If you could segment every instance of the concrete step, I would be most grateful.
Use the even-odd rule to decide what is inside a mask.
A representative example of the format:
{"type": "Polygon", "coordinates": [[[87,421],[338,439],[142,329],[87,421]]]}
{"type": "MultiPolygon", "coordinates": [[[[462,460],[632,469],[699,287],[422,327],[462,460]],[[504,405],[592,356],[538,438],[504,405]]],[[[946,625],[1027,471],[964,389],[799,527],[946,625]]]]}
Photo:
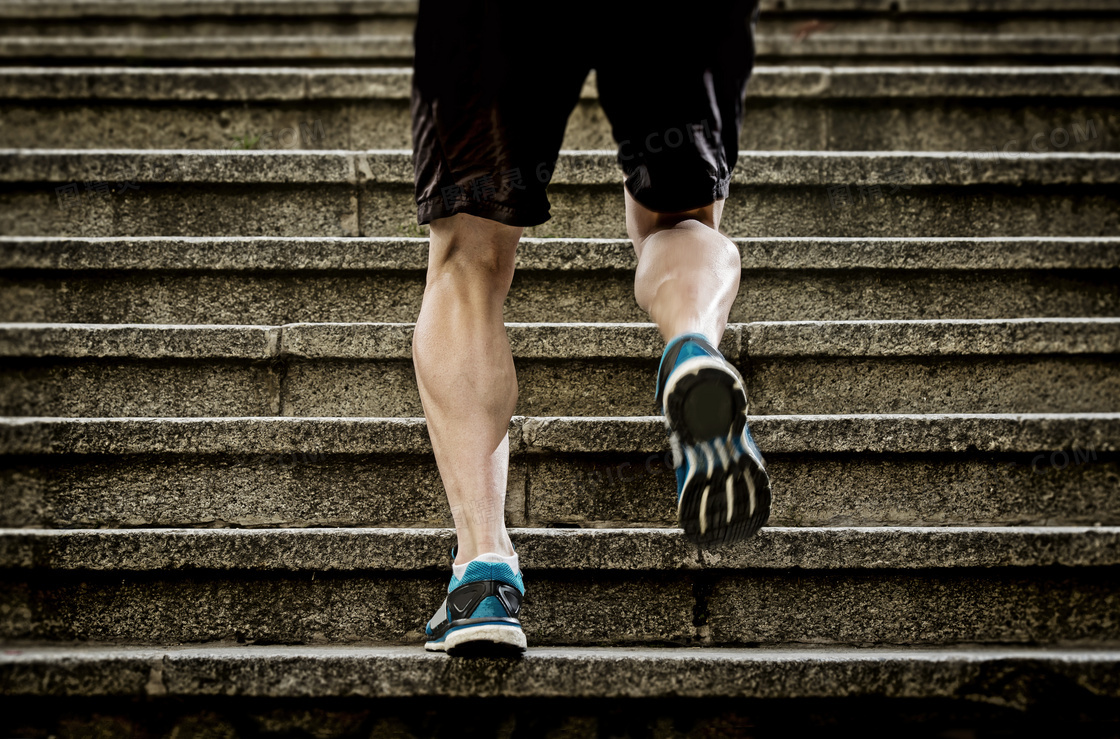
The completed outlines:
{"type": "Polygon", "coordinates": [[[520,660],[448,658],[412,647],[346,646],[194,646],[186,647],[52,647],[12,650],[16,657],[0,664],[4,680],[21,683],[0,698],[13,735],[36,736],[113,732],[125,735],[239,736],[250,731],[282,735],[312,734],[323,739],[354,736],[438,737],[462,733],[464,697],[472,698],[472,735],[581,736],[644,736],[659,739],[699,736],[811,734],[821,726],[867,734],[869,728],[928,737],[956,733],[1028,735],[1040,729],[1074,731],[1083,736],[1108,736],[1119,709],[1107,677],[1117,658],[1112,649],[995,647],[887,648],[788,647],[775,649],[535,648],[520,660]],[[1058,695],[1048,686],[1068,686],[1058,695]]]}
{"type": "MultiPolygon", "coordinates": [[[[654,528],[580,530],[517,528],[511,534],[526,573],[538,571],[605,572],[763,570],[925,570],[946,567],[1108,567],[1120,565],[1120,527],[863,527],[789,528],[767,527],[754,539],[716,550],[699,550],[684,539],[679,530],[654,528]]],[[[279,529],[192,529],[186,528],[74,530],[33,528],[0,528],[0,568],[5,571],[128,572],[207,572],[252,570],[286,572],[361,572],[371,570],[441,577],[450,572],[448,552],[456,540],[453,529],[315,528],[279,529]]]]}
{"type": "MultiPolygon", "coordinates": [[[[166,13],[159,18],[134,14],[126,17],[10,18],[0,30],[0,37],[6,40],[101,41],[115,40],[137,45],[165,43],[175,30],[179,38],[225,40],[235,45],[244,39],[329,39],[334,42],[368,40],[372,37],[411,37],[415,24],[415,16],[380,13],[336,15],[285,12],[271,17],[244,6],[239,16],[194,13],[178,17],[168,13],[171,3],[159,3],[166,13]]],[[[925,13],[825,12],[768,12],[757,26],[758,37],[775,46],[785,40],[793,50],[824,37],[954,37],[964,35],[991,37],[1098,37],[1120,34],[1120,12],[1113,8],[1111,13],[1099,14],[1073,13],[1057,14],[925,13]]]]}
{"type": "MultiPolygon", "coordinates": [[[[451,520],[422,419],[280,418],[83,419],[5,418],[0,425],[0,525],[77,527],[164,526],[447,526],[451,520]]],[[[775,490],[771,524],[783,526],[879,525],[896,526],[976,524],[1120,525],[1119,414],[953,415],[754,416],[750,428],[766,457],[775,490]]],[[[675,526],[676,488],[662,418],[517,418],[510,427],[511,464],[506,504],[507,519],[515,526],[675,526]]]]}
{"type": "MultiPolygon", "coordinates": [[[[321,149],[409,148],[411,144],[408,104],[412,76],[409,69],[189,68],[18,68],[7,69],[0,81],[0,125],[7,146],[28,148],[321,149]]],[[[1012,157],[1020,153],[1114,151],[1120,148],[1120,120],[1113,101],[1120,92],[1120,68],[1066,67],[1025,68],[819,67],[758,67],[753,75],[740,142],[743,150],[860,150],[943,151],[982,150],[1012,157]]],[[[610,149],[617,146],[600,106],[593,75],[569,121],[564,149],[610,149]]]]}
{"type": "MultiPolygon", "coordinates": [[[[423,415],[412,363],[412,324],[291,324],[283,326],[172,326],[73,324],[0,324],[0,416],[312,416],[411,417],[423,415]]],[[[752,412],[760,415],[857,413],[1078,412],[1120,411],[1120,319],[1024,319],[987,321],[827,322],[730,324],[721,348],[746,379],[752,412]]],[[[519,393],[516,413],[533,416],[630,416],[657,413],[651,389],[664,343],[653,324],[558,324],[510,324],[507,330],[517,366],[519,393]]]]}
{"type": "MultiPolygon", "coordinates": [[[[295,322],[414,321],[419,312],[427,254],[426,238],[202,238],[198,237],[82,238],[0,237],[0,320],[14,322],[168,323],[175,324],[281,324],[295,322]]],[[[880,238],[738,238],[743,257],[742,289],[730,315],[733,322],[773,320],[999,318],[1022,316],[1120,316],[1120,283],[1114,274],[1120,262],[1120,239],[1016,238],[976,238],[963,239],[880,238]]],[[[523,238],[518,250],[518,268],[505,310],[508,321],[649,321],[633,299],[633,249],[628,240],[523,238]]]]}
{"type": "MultiPolygon", "coordinates": [[[[420,236],[423,232],[415,224],[411,154],[407,151],[348,152],[344,151],[30,150],[0,149],[0,235],[137,236],[141,235],[420,236]]],[[[1024,154],[1013,159],[970,153],[752,152],[741,155],[721,227],[729,236],[1100,236],[1120,233],[1120,197],[1112,186],[1120,177],[1120,153],[1024,154]]],[[[530,237],[625,237],[620,173],[614,150],[562,153],[551,181],[552,221],[526,231],[530,237]]]]}
{"type": "MultiPolygon", "coordinates": [[[[127,18],[182,19],[198,16],[239,17],[248,15],[297,16],[337,16],[358,15],[415,17],[419,0],[240,0],[236,5],[220,0],[105,0],[1,0],[0,17],[7,19],[45,19],[127,18]]],[[[1015,11],[1055,7],[1044,0],[998,0],[1012,3],[1008,8],[1015,11]]],[[[1073,9],[1107,9],[1101,0],[1075,0],[1073,9]]],[[[961,0],[937,0],[937,4],[954,2],[961,0]]]]}
{"type": "MultiPolygon", "coordinates": [[[[6,33],[0,36],[0,59],[34,59],[42,62],[117,60],[142,63],[188,61],[198,63],[261,62],[290,63],[292,58],[316,64],[398,64],[408,62],[412,55],[411,32],[416,5],[397,3],[352,4],[287,2],[238,4],[236,14],[213,3],[161,2],[150,8],[120,2],[45,3],[5,2],[0,15],[8,20],[6,33]]],[[[794,59],[841,63],[919,61],[964,63],[982,61],[1036,62],[1040,56],[1112,64],[1120,44],[1116,6],[1094,1],[1067,6],[1051,3],[833,3],[807,4],[765,3],[755,45],[761,61],[794,59]]]]}
{"type": "Polygon", "coordinates": [[[411,647],[357,645],[273,646],[223,644],[156,647],[97,645],[26,647],[0,653],[0,705],[14,736],[119,734],[129,736],[240,736],[254,731],[280,735],[312,734],[323,739],[354,736],[436,737],[462,734],[464,698],[472,698],[471,735],[580,736],[644,736],[659,739],[700,736],[814,734],[822,725],[867,734],[869,728],[925,736],[964,734],[1030,735],[1042,728],[1107,737],[1119,712],[1113,679],[1118,657],[1116,648],[1024,647],[857,648],[826,646],[755,648],[535,647],[520,659],[457,659],[411,647]]]}
{"type": "MultiPolygon", "coordinates": [[[[182,19],[201,16],[220,17],[268,16],[291,17],[377,16],[382,17],[416,16],[417,0],[246,0],[233,4],[220,0],[51,0],[3,0],[0,4],[0,18],[11,19],[155,18],[182,19]]],[[[1068,13],[1115,14],[1116,8],[1113,0],[761,0],[760,9],[770,17],[788,15],[829,13],[886,14],[893,17],[902,14],[964,14],[979,18],[1003,14],[1016,15],[1068,13]]]]}
{"type": "MultiPolygon", "coordinates": [[[[1113,18],[1093,35],[1057,25],[1057,29],[1016,34],[978,32],[964,23],[957,33],[919,33],[873,32],[841,28],[812,33],[830,24],[815,20],[771,26],[760,24],[756,39],[756,58],[759,63],[858,64],[1036,64],[1043,59],[1056,63],[1113,65],[1120,50],[1120,36],[1113,18]],[[803,27],[812,35],[801,35],[803,27]]],[[[304,64],[377,67],[407,65],[412,61],[413,41],[411,34],[328,35],[308,34],[305,30],[289,36],[273,32],[261,35],[206,34],[214,24],[197,24],[194,35],[157,38],[141,35],[83,37],[80,33],[55,36],[0,36],[0,61],[17,64],[132,64],[289,65],[294,59],[304,64]]]]}
{"type": "MultiPolygon", "coordinates": [[[[866,698],[956,700],[1011,708],[997,725],[1005,728],[1038,723],[1037,713],[1021,711],[1052,705],[1053,693],[1042,688],[1055,683],[1070,686],[1052,717],[1067,716],[1105,701],[1114,708],[1117,692],[1114,676],[1120,656],[1115,648],[1023,647],[861,648],[822,646],[740,649],[603,648],[531,648],[520,660],[458,659],[412,647],[349,645],[296,646],[200,645],[157,647],[70,645],[21,648],[0,653],[0,692],[17,699],[24,707],[11,706],[20,717],[37,697],[68,698],[96,697],[99,707],[111,706],[114,697],[138,697],[170,711],[169,700],[233,695],[259,702],[274,698],[306,711],[300,700],[341,696],[372,699],[503,697],[526,701],[548,699],[553,705],[529,703],[537,717],[556,718],[556,701],[565,698],[626,698],[628,710],[638,698],[658,699],[660,707],[640,703],[653,714],[679,707],[679,700],[703,698],[711,710],[713,699],[735,699],[739,713],[733,726],[750,726],[742,712],[757,717],[760,709],[752,700],[841,698],[847,707],[866,698]]],[[[365,720],[382,727],[381,711],[353,705],[315,712],[317,728],[337,731],[365,720]],[[358,717],[346,722],[348,708],[358,717]]],[[[278,706],[240,704],[256,725],[271,726],[279,717],[306,726],[278,706]]],[[[691,705],[692,719],[676,725],[725,730],[728,725],[691,705]]],[[[190,729],[230,720],[229,708],[213,707],[210,715],[191,716],[190,729]]],[[[145,713],[132,704],[119,717],[125,727],[143,724],[145,713]]],[[[789,713],[786,701],[772,726],[797,727],[800,715],[789,713]]],[[[517,728],[563,729],[565,721],[540,725],[519,712],[517,728]]],[[[31,726],[52,719],[51,713],[26,717],[31,726]]],[[[577,729],[587,729],[586,723],[567,718],[577,729]]],[[[461,719],[455,713],[447,721],[449,728],[461,719]]],[[[922,727],[936,720],[925,714],[922,727]]],[[[669,730],[651,736],[672,736],[669,730]]]]}
{"type": "MultiPolygon", "coordinates": [[[[1120,636],[1115,614],[1120,605],[1120,527],[1049,529],[767,529],[751,542],[690,559],[682,533],[672,531],[512,531],[511,537],[522,552],[528,591],[521,618],[531,644],[671,644],[725,646],[798,643],[939,645],[963,642],[1011,644],[1116,643],[1120,636]]],[[[0,620],[0,637],[10,642],[72,640],[159,644],[229,640],[270,643],[379,642],[414,643],[446,590],[453,531],[343,530],[294,531],[177,530],[64,532],[37,530],[0,531],[0,579],[4,584],[5,617],[0,620]]]]}

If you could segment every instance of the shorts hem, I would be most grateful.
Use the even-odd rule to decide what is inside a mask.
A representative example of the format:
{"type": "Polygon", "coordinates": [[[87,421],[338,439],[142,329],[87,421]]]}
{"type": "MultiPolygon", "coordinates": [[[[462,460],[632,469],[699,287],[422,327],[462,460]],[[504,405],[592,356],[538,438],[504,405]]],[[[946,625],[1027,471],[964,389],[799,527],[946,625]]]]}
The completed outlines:
{"type": "Polygon", "coordinates": [[[665,214],[679,213],[705,207],[719,200],[726,200],[730,192],[730,176],[715,183],[711,191],[711,197],[704,196],[686,199],[680,198],[686,205],[679,207],[667,207],[666,202],[652,203],[645,202],[648,198],[648,191],[636,195],[624,182],[624,187],[637,202],[647,209],[656,213],[665,214]]]}
{"type": "Polygon", "coordinates": [[[417,203],[418,223],[422,225],[429,224],[433,219],[448,217],[459,213],[463,213],[492,220],[506,225],[518,227],[531,227],[545,223],[551,216],[547,210],[543,212],[509,206],[498,203],[473,201],[455,201],[449,205],[439,196],[417,203]]]}

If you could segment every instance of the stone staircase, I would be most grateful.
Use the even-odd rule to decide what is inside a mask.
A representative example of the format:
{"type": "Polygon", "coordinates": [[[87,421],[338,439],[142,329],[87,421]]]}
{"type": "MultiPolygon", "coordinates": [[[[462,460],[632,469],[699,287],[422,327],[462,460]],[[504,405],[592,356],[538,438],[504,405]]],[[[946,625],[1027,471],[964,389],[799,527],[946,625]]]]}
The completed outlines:
{"type": "Polygon", "coordinates": [[[0,736],[36,736],[762,736],[823,727],[935,736],[984,736],[1058,728],[1111,737],[1120,719],[1120,162],[1120,8],[1102,0],[767,0],[725,232],[741,246],[744,282],[721,347],[747,378],[755,433],[775,481],[772,525],[744,545],[700,553],[675,530],[675,485],[651,395],[662,341],[632,298],[633,250],[626,239],[614,145],[589,78],[550,186],[554,217],[523,240],[506,316],[522,392],[513,422],[507,515],[528,581],[523,621],[531,649],[521,660],[455,659],[421,650],[421,629],[446,589],[451,521],[428,440],[411,365],[411,333],[422,292],[427,243],[412,206],[407,108],[412,4],[379,0],[159,0],[0,1],[0,587],[0,736]]]}
{"type": "MultiPolygon", "coordinates": [[[[407,64],[412,55],[411,32],[415,3],[405,0],[32,0],[5,0],[0,14],[7,26],[0,34],[0,59],[34,58],[48,64],[122,61],[135,64],[229,64],[288,63],[293,57],[314,65],[359,64],[366,66],[407,64]]],[[[1113,0],[761,0],[767,22],[757,37],[759,62],[835,63],[839,59],[858,64],[929,63],[975,64],[1008,63],[1113,63],[1120,52],[1120,20],[1113,0]]]]}

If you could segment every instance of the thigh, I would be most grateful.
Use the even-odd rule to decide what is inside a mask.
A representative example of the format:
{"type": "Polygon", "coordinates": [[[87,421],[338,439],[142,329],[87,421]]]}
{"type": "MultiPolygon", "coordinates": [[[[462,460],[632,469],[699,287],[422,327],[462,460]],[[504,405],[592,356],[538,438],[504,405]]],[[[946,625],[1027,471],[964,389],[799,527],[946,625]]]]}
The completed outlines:
{"type": "Polygon", "coordinates": [[[727,197],[732,169],[736,163],[744,93],[754,62],[754,27],[757,17],[757,0],[696,1],[687,17],[633,10],[634,21],[626,28],[624,43],[603,54],[596,65],[600,99],[619,146],[618,159],[625,173],[627,189],[639,204],[655,212],[671,213],[695,209],[727,197]]]}
{"type": "Polygon", "coordinates": [[[590,66],[579,55],[566,54],[556,47],[563,28],[522,0],[458,0],[454,2],[422,0],[415,35],[415,61],[412,96],[413,155],[419,223],[463,212],[515,226],[535,226],[549,218],[545,190],[561,145],[567,120],[590,66]]]}

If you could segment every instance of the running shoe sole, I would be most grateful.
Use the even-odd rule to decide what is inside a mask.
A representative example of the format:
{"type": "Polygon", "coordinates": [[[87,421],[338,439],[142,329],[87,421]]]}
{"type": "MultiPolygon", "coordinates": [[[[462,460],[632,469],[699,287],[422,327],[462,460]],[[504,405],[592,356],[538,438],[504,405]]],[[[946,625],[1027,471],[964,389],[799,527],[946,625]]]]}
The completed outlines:
{"type": "Polygon", "coordinates": [[[527,641],[524,633],[519,625],[489,622],[470,625],[452,626],[439,640],[426,642],[425,647],[426,651],[440,651],[452,653],[487,654],[519,653],[527,648],[527,641]]]}
{"type": "Polygon", "coordinates": [[[747,427],[747,402],[743,380],[736,370],[717,357],[692,357],[676,367],[668,379],[663,395],[663,411],[667,428],[677,434],[681,454],[688,463],[688,472],[678,500],[678,518],[687,538],[700,547],[720,546],[751,537],[768,522],[771,504],[770,482],[763,461],[750,443],[742,442],[745,452],[739,450],[735,440],[742,439],[747,427]]]}

